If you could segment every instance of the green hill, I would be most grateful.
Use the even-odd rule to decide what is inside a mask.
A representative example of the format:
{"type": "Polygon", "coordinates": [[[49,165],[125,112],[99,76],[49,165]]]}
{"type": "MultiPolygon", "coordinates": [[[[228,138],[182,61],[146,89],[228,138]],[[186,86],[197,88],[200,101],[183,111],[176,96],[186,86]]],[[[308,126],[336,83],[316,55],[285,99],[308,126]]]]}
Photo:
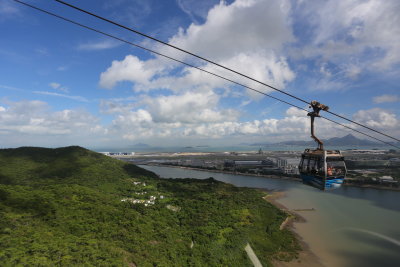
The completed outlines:
{"type": "Polygon", "coordinates": [[[254,189],[240,188],[211,179],[204,180],[186,179],[160,179],[155,174],[133,165],[107,157],[80,147],[69,147],[54,149],[24,147],[16,149],[0,149],[0,266],[69,266],[73,265],[96,266],[252,266],[243,249],[248,241],[264,264],[269,264],[272,259],[290,260],[297,255],[298,245],[292,234],[286,230],[280,231],[279,226],[287,215],[262,199],[263,193],[254,189]]]}

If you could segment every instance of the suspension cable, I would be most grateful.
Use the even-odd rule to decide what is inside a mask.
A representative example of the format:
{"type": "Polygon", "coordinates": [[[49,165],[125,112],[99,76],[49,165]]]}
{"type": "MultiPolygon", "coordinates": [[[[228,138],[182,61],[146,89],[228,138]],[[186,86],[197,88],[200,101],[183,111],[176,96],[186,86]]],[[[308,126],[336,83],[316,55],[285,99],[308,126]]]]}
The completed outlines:
{"type": "MultiPolygon", "coordinates": [[[[245,88],[256,92],[276,100],[299,109],[308,112],[308,110],[286,101],[268,94],[259,90],[250,87],[238,82],[225,77],[188,63],[145,47],[123,39],[88,26],[59,15],[24,2],[18,0],[14,0],[14,1],[31,8],[44,13],[55,17],[76,25],[83,28],[96,32],[103,35],[125,43],[147,51],[165,58],[169,59],[187,66],[201,71],[211,75],[222,79],[245,88]]],[[[371,138],[386,144],[400,149],[400,147],[390,143],[377,138],[353,128],[343,124],[322,116],[319,116],[322,118],[336,124],[371,138]]]]}
{"type": "MultiPolygon", "coordinates": [[[[264,82],[258,80],[242,73],[211,60],[171,44],[146,34],[137,30],[133,29],[101,16],[80,8],[64,1],[60,0],[54,0],[57,2],[89,15],[117,26],[157,42],[170,47],[187,54],[200,59],[241,76],[265,86],[284,94],[291,97],[304,103],[309,104],[310,102],[291,94],[279,89],[264,82]]],[[[326,111],[335,116],[365,128],[392,139],[400,142],[400,139],[391,136],[370,127],[357,122],[335,113],[330,111],[326,111]]],[[[13,0],[18,2],[18,0],[13,0]]]]}

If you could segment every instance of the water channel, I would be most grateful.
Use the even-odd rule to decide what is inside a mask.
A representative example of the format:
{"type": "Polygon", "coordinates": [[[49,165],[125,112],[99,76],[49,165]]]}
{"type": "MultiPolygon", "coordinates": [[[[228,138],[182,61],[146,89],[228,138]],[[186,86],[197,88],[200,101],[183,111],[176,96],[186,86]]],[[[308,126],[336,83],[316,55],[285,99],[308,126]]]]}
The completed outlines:
{"type": "Polygon", "coordinates": [[[141,166],[165,178],[188,178],[205,179],[211,177],[237,186],[261,188],[286,192],[285,196],[278,201],[290,210],[301,209],[316,209],[312,211],[302,211],[298,212],[307,222],[295,224],[296,231],[308,245],[313,253],[317,255],[324,266],[365,266],[400,266],[400,192],[367,188],[345,187],[330,192],[323,192],[298,182],[249,176],[227,174],[157,166],[141,166]]]}

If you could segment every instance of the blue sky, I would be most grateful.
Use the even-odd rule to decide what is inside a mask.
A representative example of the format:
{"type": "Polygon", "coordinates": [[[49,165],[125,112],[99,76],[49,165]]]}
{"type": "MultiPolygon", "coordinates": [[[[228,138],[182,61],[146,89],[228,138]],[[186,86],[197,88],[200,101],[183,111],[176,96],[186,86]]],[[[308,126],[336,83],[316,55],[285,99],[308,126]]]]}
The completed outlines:
{"type": "MultiPolygon", "coordinates": [[[[200,145],[223,146],[256,142],[278,142],[284,140],[309,140],[309,120],[304,112],[279,102],[136,48],[28,8],[9,0],[0,0],[0,137],[0,147],[81,145],[87,147],[122,147],[144,142],[155,146],[200,145]]],[[[180,0],[146,0],[82,1],[68,0],[73,4],[213,60],[307,100],[317,100],[330,106],[333,111],[394,136],[400,138],[399,112],[400,92],[400,3],[396,0],[291,1],[263,0],[210,1],[180,0]]],[[[27,0],[26,2],[127,40],[201,67],[305,108],[304,104],[270,89],[109,24],[70,9],[54,1],[27,0]]],[[[319,119],[317,131],[322,138],[346,135],[351,132],[319,119]]]]}

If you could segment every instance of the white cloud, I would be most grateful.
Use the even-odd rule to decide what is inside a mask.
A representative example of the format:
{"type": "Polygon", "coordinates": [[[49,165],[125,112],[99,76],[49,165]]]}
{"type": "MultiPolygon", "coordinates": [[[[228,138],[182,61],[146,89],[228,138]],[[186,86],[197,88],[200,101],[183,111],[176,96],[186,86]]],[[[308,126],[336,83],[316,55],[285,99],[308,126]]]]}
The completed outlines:
{"type": "Polygon", "coordinates": [[[289,107],[291,108],[287,109],[286,114],[287,116],[302,117],[307,116],[308,111],[307,113],[305,110],[303,110],[299,109],[295,107],[289,107]]]}
{"type": "MultiPolygon", "coordinates": [[[[294,40],[290,25],[289,12],[289,1],[280,1],[238,0],[228,6],[223,2],[211,9],[208,13],[205,23],[201,25],[190,25],[186,30],[182,29],[169,40],[171,44],[212,59],[222,64],[278,87],[283,88],[287,82],[293,80],[295,76],[288,65],[286,58],[282,56],[284,45],[294,40]]],[[[159,58],[143,61],[129,54],[123,61],[113,61],[111,66],[100,77],[100,86],[111,89],[120,81],[129,81],[133,83],[136,90],[146,91],[161,88],[166,89],[179,90],[175,88],[189,88],[206,85],[219,88],[231,85],[225,81],[201,73],[197,70],[181,69],[181,65],[159,58]]],[[[271,89],[263,87],[209,64],[203,62],[201,67],[263,91],[269,92],[271,89]]],[[[156,46],[158,50],[175,58],[191,61],[186,55],[163,46],[156,46]]],[[[199,62],[193,64],[199,65],[199,62]]]]}
{"type": "Polygon", "coordinates": [[[389,129],[397,129],[400,127],[400,123],[395,114],[383,109],[377,108],[372,108],[374,109],[365,110],[361,110],[357,112],[353,115],[353,119],[358,122],[366,125],[373,128],[388,130],[389,129]]]}
{"type": "Polygon", "coordinates": [[[111,100],[100,100],[100,112],[104,114],[110,114],[127,113],[131,111],[136,107],[139,106],[137,103],[127,103],[129,104],[122,103],[124,104],[117,102],[119,101],[111,100]]]}
{"type": "MultiPolygon", "coordinates": [[[[346,79],[357,79],[365,69],[371,70],[377,66],[381,70],[389,68],[400,61],[398,50],[399,45],[398,10],[395,1],[359,0],[338,1],[329,0],[321,2],[307,1],[300,3],[285,1],[259,0],[237,0],[231,4],[221,3],[215,6],[202,16],[204,23],[182,28],[169,39],[169,43],[205,57],[250,76],[282,89],[296,77],[288,62],[287,51],[293,45],[297,46],[301,43],[294,37],[292,25],[299,19],[294,13],[300,9],[303,13],[309,32],[306,46],[297,48],[303,56],[295,57],[292,49],[290,54],[293,59],[316,59],[314,73],[323,79],[316,79],[312,85],[320,91],[335,90],[347,88],[346,79]]],[[[228,82],[193,69],[159,57],[144,59],[128,54],[124,59],[113,61],[108,69],[101,73],[99,83],[101,87],[111,89],[121,82],[131,82],[134,90],[143,94],[132,102],[104,101],[100,103],[101,113],[115,115],[107,133],[129,140],[147,139],[206,138],[218,139],[241,136],[262,138],[269,136],[279,139],[309,139],[310,131],[310,120],[305,111],[294,108],[289,108],[282,119],[273,118],[244,121],[240,121],[240,113],[225,107],[221,109],[221,103],[228,98],[234,98],[235,88],[228,82]],[[153,90],[163,93],[155,96],[153,90]]],[[[271,90],[213,65],[192,58],[182,53],[160,45],[156,45],[152,47],[163,53],[194,64],[209,71],[226,77],[267,93],[271,90]]],[[[399,123],[394,114],[383,110],[362,110],[354,114],[354,119],[374,127],[396,129],[399,123]]],[[[322,119],[318,119],[316,125],[317,137],[326,138],[342,135],[343,129],[322,119]]],[[[194,11],[187,9],[184,2],[178,1],[183,11],[194,18],[194,11]]],[[[388,102],[388,97],[380,96],[373,100],[377,103],[388,102]]],[[[247,105],[250,101],[245,97],[239,101],[247,105]]],[[[249,93],[251,99],[255,99],[257,94],[249,93]]],[[[313,68],[312,64],[307,63],[307,68],[313,68]]]]}
{"type": "Polygon", "coordinates": [[[146,61],[142,61],[135,56],[127,55],[124,60],[120,61],[113,61],[111,66],[105,72],[101,73],[100,78],[100,86],[109,89],[113,88],[117,82],[124,81],[129,81],[135,83],[140,83],[144,84],[148,83],[151,78],[157,73],[158,69],[157,65],[154,65],[152,60],[146,61]]]}
{"type": "Polygon", "coordinates": [[[228,109],[220,111],[216,108],[219,100],[218,96],[210,91],[208,92],[187,92],[181,95],[161,96],[154,98],[148,98],[144,101],[147,104],[155,122],[177,123],[199,123],[208,122],[231,121],[237,119],[238,112],[228,109]]]}
{"type": "MultiPolygon", "coordinates": [[[[166,102],[168,103],[167,108],[161,106],[160,110],[142,109],[126,112],[117,116],[113,122],[109,132],[115,135],[120,135],[123,139],[130,140],[138,140],[142,139],[155,140],[165,140],[168,142],[175,140],[180,140],[183,142],[190,139],[208,139],[218,140],[222,142],[239,138],[244,138],[248,140],[270,140],[274,142],[284,140],[308,140],[310,135],[310,119],[306,116],[306,112],[295,108],[289,108],[286,112],[287,116],[281,119],[269,118],[271,119],[244,121],[239,121],[238,118],[230,120],[211,120],[206,116],[204,120],[199,119],[193,120],[190,119],[191,115],[198,116],[183,108],[178,107],[177,112],[179,115],[172,118],[166,116],[161,119],[157,119],[160,111],[170,113],[174,116],[173,112],[169,105],[169,98],[166,102]],[[189,113],[185,115],[182,111],[189,113]]],[[[322,138],[328,138],[343,135],[343,129],[336,125],[322,119],[318,119],[316,125],[316,135],[322,138]]],[[[166,99],[159,99],[162,102],[166,99]]]]}
{"type": "Polygon", "coordinates": [[[183,135],[189,136],[193,135],[205,138],[218,138],[240,136],[246,136],[247,138],[262,137],[266,138],[269,136],[275,136],[279,135],[278,140],[279,138],[288,139],[297,139],[306,138],[309,129],[309,120],[306,116],[300,117],[290,116],[292,117],[286,117],[280,120],[276,119],[257,120],[245,122],[226,122],[202,124],[190,128],[186,128],[183,135]]]}
{"type": "Polygon", "coordinates": [[[400,97],[397,95],[392,95],[384,94],[384,95],[373,97],[373,102],[379,104],[383,103],[387,103],[400,102],[400,97]]]}
{"type": "MultiPolygon", "coordinates": [[[[166,137],[180,138],[184,140],[188,138],[216,140],[224,141],[225,140],[239,140],[236,138],[244,138],[247,140],[266,140],[276,142],[286,140],[310,140],[310,118],[306,116],[306,112],[295,108],[289,108],[286,112],[287,116],[281,119],[272,119],[245,121],[208,122],[193,124],[187,124],[183,123],[177,124],[159,123],[153,123],[151,127],[152,137],[162,137],[157,132],[163,129],[167,129],[169,133],[166,137]]],[[[373,109],[369,110],[361,110],[354,114],[353,119],[379,129],[385,129],[387,133],[397,137],[400,132],[400,127],[399,122],[394,114],[384,110],[378,109],[373,109]]],[[[326,139],[343,135],[347,133],[351,133],[357,135],[356,133],[323,119],[317,119],[315,127],[316,134],[319,138],[326,139]]],[[[353,128],[358,128],[354,125],[347,125],[353,128]]],[[[362,134],[358,136],[365,138],[362,134]]]]}
{"type": "Polygon", "coordinates": [[[85,97],[79,96],[74,96],[63,94],[53,92],[43,91],[33,91],[33,93],[43,95],[53,96],[65,98],[77,101],[84,102],[89,102],[85,97]]]}
{"type": "Polygon", "coordinates": [[[63,86],[61,86],[61,84],[54,82],[53,82],[49,84],[50,87],[56,90],[57,90],[68,93],[69,91],[67,87],[63,86]]]}
{"type": "Polygon", "coordinates": [[[349,64],[354,66],[350,69],[349,76],[360,73],[360,69],[379,70],[385,70],[400,62],[400,15],[400,6],[397,0],[388,0],[384,1],[376,0],[349,0],[343,1],[329,0],[320,2],[310,1],[305,1],[300,7],[299,11],[303,12],[303,18],[308,18],[307,20],[314,28],[314,34],[311,40],[304,49],[308,55],[321,56],[337,64],[349,64]]]}
{"type": "MultiPolygon", "coordinates": [[[[109,114],[119,114],[113,121],[110,132],[117,134],[122,131],[122,139],[135,140],[142,138],[169,138],[178,136],[206,138],[210,136],[215,138],[228,135],[257,134],[273,126],[276,122],[257,122],[237,123],[240,113],[232,109],[219,107],[223,98],[234,97],[230,91],[233,85],[228,82],[197,70],[177,64],[160,57],[144,60],[132,55],[127,55],[122,61],[113,61],[110,67],[100,75],[99,86],[110,89],[124,81],[132,82],[134,91],[147,94],[151,91],[162,89],[171,91],[168,95],[150,96],[144,95],[134,103],[126,104],[106,102],[101,103],[102,112],[109,114]]],[[[212,59],[231,68],[272,85],[282,88],[296,76],[283,56],[284,44],[295,41],[290,27],[289,12],[289,1],[280,1],[238,0],[229,6],[222,2],[209,11],[202,25],[191,25],[186,30],[182,29],[169,40],[170,43],[212,59]]],[[[211,64],[196,62],[178,52],[159,46],[155,46],[160,52],[193,63],[209,71],[226,77],[263,92],[270,92],[270,89],[223,70],[211,64]]],[[[246,91],[252,99],[259,98],[258,94],[246,91]]]]}
{"type": "MultiPolygon", "coordinates": [[[[38,135],[47,137],[63,135],[74,136],[85,136],[90,129],[96,127],[98,119],[82,110],[70,110],[52,111],[46,102],[39,101],[24,101],[20,102],[8,102],[9,108],[1,112],[0,113],[0,122],[1,120],[0,130],[3,135],[7,135],[6,140],[10,141],[11,140],[25,134],[32,136],[38,135]]],[[[29,144],[29,140],[26,140],[27,144],[29,144]]]]}
{"type": "Polygon", "coordinates": [[[57,89],[62,86],[58,83],[53,82],[48,85],[54,89],[57,89]]]}
{"type": "Polygon", "coordinates": [[[351,64],[346,66],[344,71],[345,71],[347,77],[354,79],[357,78],[362,71],[361,67],[357,66],[353,64],[351,64]]]}
{"type": "Polygon", "coordinates": [[[191,7],[197,3],[201,2],[203,1],[189,1],[191,2],[180,0],[178,0],[176,1],[180,9],[190,17],[193,22],[198,23],[197,18],[196,20],[195,14],[193,14],[191,7]]]}
{"type": "MultiPolygon", "coordinates": [[[[291,70],[287,63],[285,57],[277,58],[274,53],[260,52],[256,53],[247,54],[241,53],[220,63],[223,65],[232,67],[232,69],[258,80],[278,88],[284,88],[287,82],[291,81],[295,78],[295,74],[291,70]]],[[[239,76],[225,71],[221,71],[218,67],[209,65],[208,70],[238,82],[253,89],[266,93],[273,91],[273,89],[239,76]]],[[[255,92],[244,88],[245,92],[254,98],[260,98],[261,94],[255,92]]],[[[228,82],[223,82],[228,86],[232,86],[232,84],[228,82]]]]}
{"type": "Polygon", "coordinates": [[[110,40],[103,40],[105,41],[91,42],[87,43],[79,44],[77,48],[78,50],[91,51],[95,51],[109,49],[117,47],[118,46],[122,44],[119,42],[114,41],[110,40]]]}
{"type": "Polygon", "coordinates": [[[109,132],[116,135],[120,136],[124,139],[128,140],[132,140],[144,138],[151,138],[156,136],[155,133],[160,126],[158,126],[153,123],[151,114],[147,111],[142,109],[138,109],[140,110],[127,112],[128,113],[118,115],[116,119],[113,121],[109,132]]]}
{"type": "Polygon", "coordinates": [[[170,39],[170,43],[198,54],[206,56],[217,60],[226,59],[238,54],[259,51],[280,51],[283,44],[294,40],[288,20],[289,5],[289,1],[270,1],[248,0],[238,0],[233,3],[228,5],[221,1],[219,5],[214,6],[208,13],[205,24],[199,25],[191,24],[187,30],[182,29],[174,36],[170,39]]]}

